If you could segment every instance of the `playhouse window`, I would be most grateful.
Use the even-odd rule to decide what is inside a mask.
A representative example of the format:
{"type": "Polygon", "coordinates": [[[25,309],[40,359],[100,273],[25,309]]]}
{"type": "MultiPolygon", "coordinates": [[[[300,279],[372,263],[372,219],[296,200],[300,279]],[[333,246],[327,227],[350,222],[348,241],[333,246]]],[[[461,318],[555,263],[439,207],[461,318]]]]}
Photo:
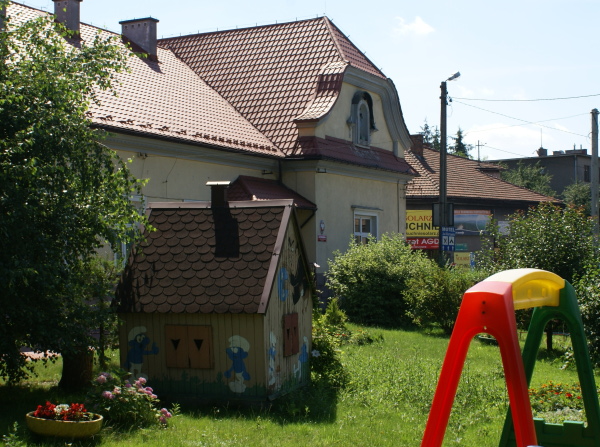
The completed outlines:
{"type": "Polygon", "coordinates": [[[166,361],[167,367],[181,368],[212,369],[214,365],[213,358],[213,353],[212,330],[211,326],[165,325],[165,345],[166,361]]]}
{"type": "Polygon", "coordinates": [[[288,356],[296,354],[299,352],[299,342],[298,319],[298,313],[293,313],[284,316],[284,356],[288,356]]]}

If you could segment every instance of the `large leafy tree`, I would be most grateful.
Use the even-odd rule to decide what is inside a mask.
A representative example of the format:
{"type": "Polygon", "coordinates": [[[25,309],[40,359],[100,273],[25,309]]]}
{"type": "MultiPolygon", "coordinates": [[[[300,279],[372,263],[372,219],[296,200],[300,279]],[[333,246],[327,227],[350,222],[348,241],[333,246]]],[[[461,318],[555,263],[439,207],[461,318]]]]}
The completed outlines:
{"type": "MultiPolygon", "coordinates": [[[[18,352],[23,345],[42,351],[51,350],[63,353],[94,342],[87,336],[96,316],[84,292],[90,264],[101,247],[114,247],[131,237],[131,227],[140,217],[128,198],[140,192],[141,184],[131,176],[125,162],[100,142],[101,134],[91,127],[86,112],[98,89],[110,89],[115,72],[124,70],[127,54],[114,42],[99,35],[91,42],[76,40],[62,27],[46,17],[13,25],[9,18],[5,22],[5,29],[0,35],[0,50],[2,61],[0,65],[0,282],[2,289],[0,296],[0,376],[15,381],[27,375],[24,358],[18,352]]],[[[7,2],[2,0],[0,8],[6,8],[7,2]]]]}
{"type": "Polygon", "coordinates": [[[541,165],[539,161],[532,165],[524,163],[520,160],[517,164],[516,168],[510,169],[505,169],[501,174],[501,178],[506,181],[515,185],[523,187],[547,196],[555,196],[556,192],[551,188],[550,183],[552,178],[551,174],[547,173],[541,165]]]}

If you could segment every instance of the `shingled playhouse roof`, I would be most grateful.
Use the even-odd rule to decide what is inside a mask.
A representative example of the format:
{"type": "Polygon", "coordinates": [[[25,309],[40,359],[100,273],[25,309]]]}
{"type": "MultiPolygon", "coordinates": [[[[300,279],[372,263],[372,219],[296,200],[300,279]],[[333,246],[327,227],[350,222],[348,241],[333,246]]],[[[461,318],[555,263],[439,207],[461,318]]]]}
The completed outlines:
{"type": "MultiPolygon", "coordinates": [[[[534,204],[542,202],[561,202],[556,199],[504,181],[487,173],[492,166],[497,170],[497,166],[449,154],[447,160],[447,196],[454,201],[489,202],[500,202],[504,204],[534,204]]],[[[419,175],[407,184],[407,200],[424,199],[437,199],[439,195],[439,180],[440,152],[423,146],[423,156],[417,155],[411,151],[405,152],[406,159],[419,175]]]]}
{"type": "Polygon", "coordinates": [[[339,94],[344,73],[349,65],[378,78],[387,79],[385,75],[359,50],[348,39],[326,16],[309,20],[161,39],[160,44],[172,50],[214,89],[226,99],[278,147],[288,154],[294,148],[297,137],[295,119],[315,119],[328,112],[339,94]]]}
{"type": "Polygon", "coordinates": [[[227,188],[227,198],[231,201],[261,201],[279,199],[292,199],[295,207],[301,209],[316,210],[317,208],[315,204],[301,195],[275,180],[265,179],[249,176],[240,176],[227,188]]]}
{"type": "MultiPolygon", "coordinates": [[[[180,142],[278,157],[283,157],[283,153],[264,135],[251,124],[170,50],[158,47],[157,60],[130,55],[127,60],[129,71],[116,74],[114,85],[116,95],[109,91],[96,90],[100,105],[91,103],[88,115],[94,125],[108,130],[176,141],[180,142]]],[[[16,3],[11,3],[7,10],[12,22],[18,23],[51,14],[16,3]]],[[[126,44],[120,35],[82,23],[80,30],[83,44],[93,41],[97,33],[103,38],[116,37],[119,45],[126,51],[126,44]]]]}
{"type": "Polygon", "coordinates": [[[149,223],[157,230],[145,233],[145,240],[134,250],[117,290],[120,312],[163,313],[231,313],[264,314],[267,309],[280,252],[282,248],[286,229],[293,213],[293,200],[252,202],[229,202],[229,206],[211,208],[210,202],[151,203],[149,213],[149,223]]]}

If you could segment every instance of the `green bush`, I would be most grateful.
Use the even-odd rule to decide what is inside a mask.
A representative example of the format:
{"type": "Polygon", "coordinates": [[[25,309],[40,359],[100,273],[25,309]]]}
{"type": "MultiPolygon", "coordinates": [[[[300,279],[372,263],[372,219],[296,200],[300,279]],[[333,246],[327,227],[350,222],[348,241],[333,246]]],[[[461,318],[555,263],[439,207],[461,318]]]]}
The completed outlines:
{"type": "Polygon", "coordinates": [[[351,242],[348,250],[344,253],[336,252],[333,261],[330,261],[327,276],[327,285],[340,300],[340,305],[352,322],[361,324],[388,327],[399,327],[412,325],[405,296],[408,281],[412,276],[419,275],[421,271],[429,262],[421,252],[412,250],[401,235],[383,235],[380,240],[362,245],[351,242]]]}
{"type": "Polygon", "coordinates": [[[496,225],[490,226],[488,245],[478,256],[478,262],[482,268],[492,271],[521,268],[536,268],[550,271],[569,281],[576,277],[584,274],[586,266],[593,260],[598,258],[593,236],[593,221],[587,217],[581,208],[569,207],[562,208],[550,203],[542,203],[536,207],[529,209],[527,213],[518,212],[508,217],[508,234],[500,234],[496,225]]]}
{"type": "Polygon", "coordinates": [[[584,275],[578,278],[573,281],[573,286],[576,292],[584,327],[591,359],[596,366],[600,367],[600,327],[598,324],[598,317],[600,314],[600,269],[597,267],[589,266],[584,275]]]}
{"type": "Polygon", "coordinates": [[[313,354],[311,361],[311,377],[314,382],[321,382],[337,389],[345,387],[349,380],[349,376],[340,359],[341,336],[340,335],[344,330],[347,317],[344,312],[339,309],[336,299],[332,299],[329,303],[326,310],[322,315],[315,311],[313,318],[312,340],[313,354]]]}
{"type": "Polygon", "coordinates": [[[430,261],[422,265],[420,273],[411,277],[407,284],[408,288],[405,295],[409,306],[409,312],[415,324],[422,327],[437,324],[447,334],[451,333],[458,313],[464,292],[487,276],[486,272],[476,270],[472,271],[461,267],[440,267],[435,261],[430,261]]]}

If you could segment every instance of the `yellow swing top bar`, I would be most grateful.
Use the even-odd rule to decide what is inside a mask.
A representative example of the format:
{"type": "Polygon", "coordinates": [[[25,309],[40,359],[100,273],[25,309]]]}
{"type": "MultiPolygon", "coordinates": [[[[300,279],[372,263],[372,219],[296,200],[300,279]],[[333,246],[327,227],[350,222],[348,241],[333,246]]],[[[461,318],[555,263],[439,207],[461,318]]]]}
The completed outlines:
{"type": "Polygon", "coordinates": [[[558,306],[559,302],[560,290],[565,287],[565,280],[556,274],[544,270],[536,269],[513,269],[500,272],[487,278],[483,282],[491,281],[512,283],[512,289],[513,301],[515,310],[535,307],[548,306],[558,306]]]}

